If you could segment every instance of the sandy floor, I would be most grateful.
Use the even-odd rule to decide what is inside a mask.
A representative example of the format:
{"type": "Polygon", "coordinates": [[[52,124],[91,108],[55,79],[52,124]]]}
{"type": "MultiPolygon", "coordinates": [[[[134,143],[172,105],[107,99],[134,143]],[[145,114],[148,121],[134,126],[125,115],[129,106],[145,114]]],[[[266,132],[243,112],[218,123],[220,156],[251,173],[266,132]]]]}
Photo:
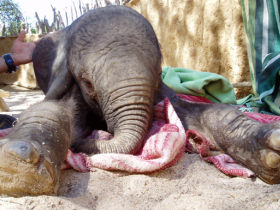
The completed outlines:
{"type": "MultiPolygon", "coordinates": [[[[0,209],[65,209],[69,210],[74,209],[162,209],[248,209],[280,209],[280,185],[268,185],[257,179],[231,178],[223,174],[211,165],[201,160],[197,154],[185,154],[178,164],[165,170],[147,175],[139,174],[130,174],[122,172],[110,172],[98,169],[96,171],[88,173],[81,173],[70,170],[66,170],[62,171],[61,182],[58,196],[46,196],[14,198],[10,197],[0,197],[0,209]]],[[[43,99],[41,91],[32,91],[9,89],[11,92],[11,97],[5,100],[11,109],[10,114],[17,116],[23,110],[32,104],[43,99]]]]}
{"type": "Polygon", "coordinates": [[[26,109],[31,105],[44,99],[44,96],[41,90],[32,90],[24,88],[17,86],[10,86],[6,85],[8,86],[0,86],[0,89],[6,91],[10,93],[10,97],[8,98],[4,98],[5,103],[7,104],[10,110],[10,112],[0,112],[2,113],[11,115],[15,117],[18,117],[22,111],[26,109]]]}

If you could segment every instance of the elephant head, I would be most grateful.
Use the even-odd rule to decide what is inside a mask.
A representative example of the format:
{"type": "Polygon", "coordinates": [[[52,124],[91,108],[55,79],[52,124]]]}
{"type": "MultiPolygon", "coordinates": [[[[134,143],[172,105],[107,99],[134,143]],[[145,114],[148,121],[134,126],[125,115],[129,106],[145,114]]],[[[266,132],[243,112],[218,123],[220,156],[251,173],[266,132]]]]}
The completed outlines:
{"type": "MultiPolygon", "coordinates": [[[[152,27],[145,18],[133,10],[126,7],[114,7],[101,8],[91,11],[82,16],[61,32],[50,35],[48,39],[54,40],[48,46],[53,45],[52,50],[56,55],[52,60],[52,64],[49,68],[50,73],[54,79],[49,81],[48,91],[46,91],[47,98],[52,98],[66,92],[73,83],[69,76],[75,80],[75,84],[78,84],[83,98],[90,109],[99,109],[105,119],[108,129],[114,136],[110,141],[102,141],[98,140],[92,141],[84,140],[79,142],[77,146],[79,151],[90,153],[102,153],[106,152],[117,153],[134,153],[138,151],[142,144],[147,132],[152,116],[152,109],[157,88],[160,80],[161,64],[161,54],[159,45],[155,34],[152,27]]],[[[42,39],[34,53],[35,72],[46,71],[40,69],[41,61],[48,47],[40,48],[47,39],[42,39]]]]}

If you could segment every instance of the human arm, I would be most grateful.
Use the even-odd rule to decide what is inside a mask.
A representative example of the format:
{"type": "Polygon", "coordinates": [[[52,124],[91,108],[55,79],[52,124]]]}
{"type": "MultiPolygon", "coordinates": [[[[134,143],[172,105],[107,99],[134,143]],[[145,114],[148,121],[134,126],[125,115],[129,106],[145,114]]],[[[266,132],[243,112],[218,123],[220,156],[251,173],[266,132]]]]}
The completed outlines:
{"type": "MultiPolygon", "coordinates": [[[[11,56],[14,62],[14,65],[17,66],[19,65],[28,63],[32,61],[32,54],[36,44],[35,42],[25,42],[23,41],[25,37],[26,32],[25,31],[21,31],[20,34],[16,40],[15,40],[11,49],[11,56]]],[[[0,74],[1,72],[5,72],[8,70],[8,66],[2,56],[0,59],[0,74]]]]}

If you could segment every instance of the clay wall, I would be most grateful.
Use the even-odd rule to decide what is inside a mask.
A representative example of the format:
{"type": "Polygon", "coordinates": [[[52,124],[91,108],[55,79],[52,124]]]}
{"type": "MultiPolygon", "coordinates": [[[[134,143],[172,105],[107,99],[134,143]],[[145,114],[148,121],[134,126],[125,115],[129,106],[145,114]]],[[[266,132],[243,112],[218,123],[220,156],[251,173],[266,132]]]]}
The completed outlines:
{"type": "Polygon", "coordinates": [[[158,37],[161,47],[163,55],[163,65],[178,67],[184,67],[195,70],[218,73],[229,79],[231,83],[239,83],[245,81],[250,81],[250,75],[248,65],[246,46],[246,42],[240,4],[239,0],[132,0],[128,5],[139,12],[150,21],[158,37]]]}

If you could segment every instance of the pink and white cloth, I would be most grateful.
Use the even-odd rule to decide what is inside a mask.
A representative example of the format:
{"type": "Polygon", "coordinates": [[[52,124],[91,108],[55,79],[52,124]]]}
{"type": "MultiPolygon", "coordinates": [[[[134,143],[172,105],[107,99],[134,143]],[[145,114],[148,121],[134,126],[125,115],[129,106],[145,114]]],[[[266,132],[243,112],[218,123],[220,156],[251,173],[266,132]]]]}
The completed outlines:
{"type": "MultiPolygon", "coordinates": [[[[211,150],[215,150],[215,146],[210,143],[210,141],[195,130],[189,130],[185,132],[184,128],[173,107],[169,100],[166,98],[165,100],[154,106],[154,117],[151,129],[150,130],[144,143],[143,147],[139,153],[135,155],[127,154],[96,154],[91,156],[81,153],[74,153],[68,150],[65,162],[64,168],[70,167],[82,172],[93,170],[95,167],[108,170],[119,170],[137,173],[149,173],[160,170],[173,165],[177,163],[177,162],[186,150],[199,153],[203,160],[213,163],[219,170],[228,175],[233,176],[251,177],[255,174],[250,170],[239,165],[227,154],[222,154],[215,156],[211,156],[211,150]],[[193,147],[191,141],[196,138],[199,138],[200,143],[193,147]]],[[[280,116],[273,116],[256,113],[244,113],[248,116],[263,123],[269,123],[276,120],[280,120],[280,116]]],[[[194,102],[195,103],[213,103],[209,100],[202,97],[177,94],[181,99],[194,102]]],[[[112,138],[112,135],[104,131],[93,131],[90,137],[106,140],[112,138]]],[[[0,137],[5,135],[11,130],[0,130],[0,137]]]]}
{"type": "MultiPolygon", "coordinates": [[[[81,171],[85,171],[90,170],[95,167],[110,170],[119,170],[138,173],[147,173],[157,171],[175,164],[181,157],[185,150],[186,140],[186,136],[184,128],[175,111],[168,99],[166,99],[154,107],[155,114],[153,123],[142,148],[139,154],[134,155],[128,154],[115,154],[111,153],[107,154],[98,154],[90,156],[86,156],[85,154],[75,154],[68,150],[68,152],[66,160],[69,165],[75,169],[81,171]]],[[[110,134],[104,134],[104,131],[94,131],[94,136],[102,136],[102,139],[111,138],[110,134]]]]}

